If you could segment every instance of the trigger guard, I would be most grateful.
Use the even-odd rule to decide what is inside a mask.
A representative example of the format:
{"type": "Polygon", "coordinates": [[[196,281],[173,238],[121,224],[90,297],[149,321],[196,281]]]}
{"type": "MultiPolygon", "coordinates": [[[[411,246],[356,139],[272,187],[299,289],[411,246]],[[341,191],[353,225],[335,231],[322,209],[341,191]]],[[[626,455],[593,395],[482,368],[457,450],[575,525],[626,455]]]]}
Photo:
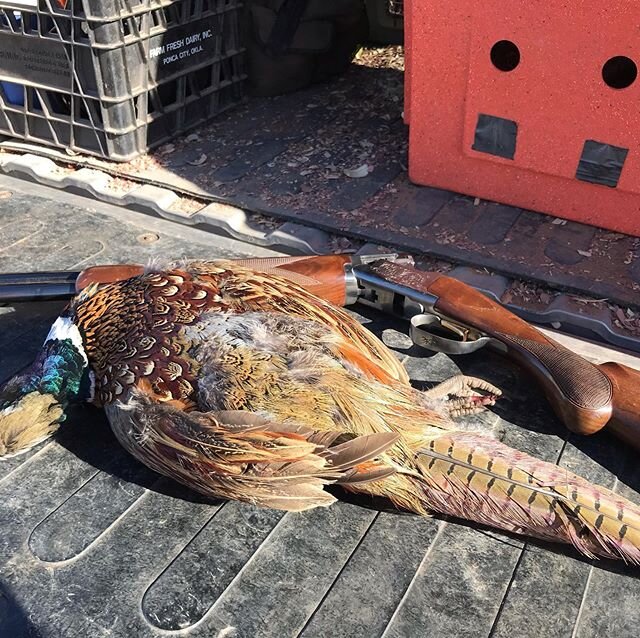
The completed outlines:
{"type": "Polygon", "coordinates": [[[410,336],[414,344],[420,347],[430,350],[454,355],[471,353],[487,345],[491,342],[491,338],[486,336],[470,341],[462,341],[451,339],[429,332],[426,328],[433,326],[441,327],[441,322],[439,317],[435,315],[420,314],[411,318],[410,327],[410,336]]]}

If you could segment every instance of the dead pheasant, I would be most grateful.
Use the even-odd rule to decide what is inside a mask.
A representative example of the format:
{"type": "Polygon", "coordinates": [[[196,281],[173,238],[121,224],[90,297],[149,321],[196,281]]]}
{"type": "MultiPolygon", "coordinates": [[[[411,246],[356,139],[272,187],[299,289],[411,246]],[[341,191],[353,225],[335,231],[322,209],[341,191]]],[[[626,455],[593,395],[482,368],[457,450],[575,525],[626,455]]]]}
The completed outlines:
{"type": "Polygon", "coordinates": [[[104,407],[113,430],[126,449],[148,466],[204,493],[289,510],[301,510],[331,503],[335,498],[323,488],[335,482],[352,491],[386,497],[399,507],[421,514],[439,512],[550,541],[569,542],[586,555],[612,557],[640,564],[640,507],[569,472],[516,451],[487,436],[463,430],[450,419],[449,412],[464,411],[493,400],[500,392],[478,379],[458,378],[425,394],[413,389],[402,366],[385,346],[344,311],[312,295],[292,282],[223,261],[187,264],[145,274],[81,293],[54,325],[32,369],[10,381],[0,393],[0,456],[24,450],[55,431],[68,401],[88,399],[104,407]],[[457,393],[458,397],[447,403],[441,398],[457,393]]]}

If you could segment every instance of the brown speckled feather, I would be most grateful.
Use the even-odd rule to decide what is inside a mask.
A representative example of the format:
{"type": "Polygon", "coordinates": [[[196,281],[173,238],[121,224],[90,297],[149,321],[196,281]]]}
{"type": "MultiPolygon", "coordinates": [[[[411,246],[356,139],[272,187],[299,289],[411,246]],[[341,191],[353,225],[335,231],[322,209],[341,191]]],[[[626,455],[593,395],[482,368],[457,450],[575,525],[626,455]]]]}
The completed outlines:
{"type": "Polygon", "coordinates": [[[184,271],[168,273],[149,273],[81,294],[74,304],[76,322],[83,333],[87,351],[91,353],[98,403],[106,404],[119,397],[142,379],[148,381],[154,393],[164,400],[188,401],[193,394],[197,368],[185,352],[186,342],[180,337],[183,328],[194,323],[203,311],[227,311],[212,280],[200,282],[184,271]]]}

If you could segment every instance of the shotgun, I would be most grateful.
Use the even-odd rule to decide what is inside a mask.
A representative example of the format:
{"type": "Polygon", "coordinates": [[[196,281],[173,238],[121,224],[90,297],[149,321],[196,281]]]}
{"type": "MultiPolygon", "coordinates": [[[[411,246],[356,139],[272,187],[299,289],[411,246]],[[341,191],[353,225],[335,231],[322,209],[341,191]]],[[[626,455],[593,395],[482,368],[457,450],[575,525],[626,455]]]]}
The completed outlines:
{"type": "MultiPolygon", "coordinates": [[[[474,288],[441,273],[422,271],[413,267],[410,259],[392,255],[353,256],[328,255],[311,257],[259,258],[235,261],[245,266],[291,279],[313,293],[337,305],[344,306],[358,302],[410,321],[410,336],[416,345],[431,350],[456,355],[470,353],[487,346],[511,358],[538,381],[557,415],[571,431],[588,436],[605,427],[628,444],[640,450],[640,372],[618,363],[593,364],[545,335],[474,288]]],[[[140,274],[144,267],[135,265],[93,266],[80,272],[56,272],[0,275],[0,302],[68,298],[91,283],[106,283],[140,274]]]]}

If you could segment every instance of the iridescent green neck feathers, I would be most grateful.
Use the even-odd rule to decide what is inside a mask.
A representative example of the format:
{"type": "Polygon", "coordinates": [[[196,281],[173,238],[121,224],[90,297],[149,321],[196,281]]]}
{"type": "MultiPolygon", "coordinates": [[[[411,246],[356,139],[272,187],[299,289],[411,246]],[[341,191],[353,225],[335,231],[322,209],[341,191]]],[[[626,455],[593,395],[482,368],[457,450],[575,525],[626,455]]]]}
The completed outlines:
{"type": "Polygon", "coordinates": [[[54,433],[60,422],[64,420],[64,408],[71,401],[89,398],[90,386],[87,359],[79,330],[69,317],[59,317],[53,325],[37,358],[29,370],[12,378],[0,391],[0,457],[9,456],[23,452],[54,433]]]}
{"type": "Polygon", "coordinates": [[[46,339],[42,349],[33,366],[26,391],[36,390],[44,394],[49,393],[62,402],[84,398],[89,394],[87,369],[88,362],[80,333],[77,327],[69,317],[59,317],[54,323],[46,339]]]}

